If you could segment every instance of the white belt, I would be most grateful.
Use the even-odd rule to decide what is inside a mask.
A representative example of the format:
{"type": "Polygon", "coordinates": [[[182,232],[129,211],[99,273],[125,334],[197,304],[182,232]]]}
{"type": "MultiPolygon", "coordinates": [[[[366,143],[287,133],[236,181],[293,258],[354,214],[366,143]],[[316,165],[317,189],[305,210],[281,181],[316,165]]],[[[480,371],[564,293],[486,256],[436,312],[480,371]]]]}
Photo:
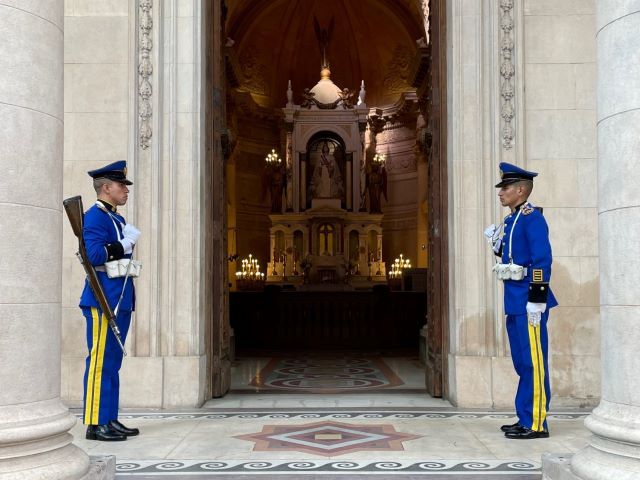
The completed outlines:
{"type": "Polygon", "coordinates": [[[527,267],[525,267],[512,263],[507,264],[495,264],[492,271],[496,272],[498,280],[521,280],[527,276],[528,271],[527,267]]]}
{"type": "Polygon", "coordinates": [[[131,260],[127,258],[117,260],[111,261],[99,266],[95,267],[96,271],[108,273],[107,274],[109,278],[116,278],[125,277],[127,274],[127,269],[129,277],[134,278],[138,277],[142,266],[140,261],[135,260],[131,260]]]}

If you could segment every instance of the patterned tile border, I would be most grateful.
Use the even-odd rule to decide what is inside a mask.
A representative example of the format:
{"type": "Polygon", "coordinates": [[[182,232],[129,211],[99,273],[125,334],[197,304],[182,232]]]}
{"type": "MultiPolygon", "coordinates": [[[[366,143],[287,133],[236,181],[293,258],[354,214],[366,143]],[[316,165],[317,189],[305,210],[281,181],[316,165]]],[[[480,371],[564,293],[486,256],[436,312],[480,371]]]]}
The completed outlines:
{"type": "Polygon", "coordinates": [[[370,462],[338,461],[296,461],[292,462],[242,461],[200,461],[189,460],[183,461],[173,460],[171,461],[122,461],[117,464],[116,470],[117,476],[154,475],[169,475],[176,474],[197,475],[226,474],[230,475],[249,474],[271,474],[306,475],[331,474],[352,475],[356,473],[373,474],[424,474],[451,475],[469,474],[504,475],[529,475],[540,472],[540,463],[528,461],[476,460],[464,462],[448,460],[439,460],[415,462],[382,461],[370,462]]]}
{"type": "MultiPolygon", "coordinates": [[[[163,412],[165,411],[135,413],[121,412],[118,419],[141,419],[162,420],[185,419],[213,419],[217,420],[232,419],[383,419],[443,419],[448,418],[471,419],[508,419],[516,417],[513,412],[481,412],[414,410],[366,410],[354,409],[347,411],[335,411],[338,409],[311,409],[300,411],[294,411],[247,409],[249,410],[215,411],[174,412],[163,412]]],[[[589,412],[562,412],[548,415],[548,420],[574,420],[584,418],[590,414],[589,412]]],[[[72,411],[78,418],[82,418],[82,413],[73,408],[72,411]]]]}

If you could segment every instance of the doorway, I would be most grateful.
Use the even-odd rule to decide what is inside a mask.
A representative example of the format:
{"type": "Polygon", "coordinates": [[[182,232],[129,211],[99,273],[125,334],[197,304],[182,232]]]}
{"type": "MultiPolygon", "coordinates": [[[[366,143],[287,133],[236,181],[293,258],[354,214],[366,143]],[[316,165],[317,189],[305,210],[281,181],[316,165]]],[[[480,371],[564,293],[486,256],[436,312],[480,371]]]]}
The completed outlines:
{"type": "MultiPolygon", "coordinates": [[[[251,224],[255,231],[268,230],[268,223],[257,218],[268,218],[268,205],[260,217],[260,199],[251,198],[251,193],[233,207],[233,237],[224,234],[230,221],[229,190],[236,190],[250,175],[252,165],[262,161],[263,151],[268,151],[272,145],[287,145],[278,130],[268,127],[280,121],[278,112],[288,99],[287,82],[292,76],[299,90],[302,85],[312,85],[317,79],[317,62],[300,52],[315,51],[318,47],[312,44],[303,49],[301,43],[310,42],[313,37],[299,36],[305,25],[313,27],[313,8],[307,8],[304,15],[300,15],[298,2],[282,2],[237,1],[229,11],[223,2],[204,2],[207,88],[204,98],[207,161],[203,173],[204,188],[212,193],[208,218],[204,218],[207,234],[204,257],[203,287],[207,293],[203,307],[209,368],[210,393],[214,398],[224,395],[232,385],[231,373],[235,353],[229,311],[230,277],[234,274],[231,264],[252,249],[264,248],[268,257],[268,239],[256,241],[253,234],[240,239],[242,230],[241,220],[247,221],[248,213],[237,206],[249,205],[255,214],[251,224]],[[257,33],[253,41],[243,43],[240,32],[256,33],[256,25],[264,24],[265,15],[280,18],[280,30],[284,33],[277,43],[267,43],[274,59],[290,67],[273,67],[275,74],[261,62],[260,47],[263,43],[257,33]],[[240,112],[260,120],[258,125],[246,125],[244,117],[233,113],[240,112]],[[297,51],[287,39],[301,37],[297,51]],[[254,129],[252,137],[242,137],[242,128],[254,129]],[[311,67],[293,71],[291,65],[307,65],[311,67]],[[229,178],[235,179],[232,188],[228,183],[229,178]]],[[[424,380],[427,392],[433,396],[447,396],[446,361],[448,326],[446,129],[446,0],[429,1],[430,45],[411,56],[403,56],[402,49],[392,49],[391,57],[410,62],[406,69],[411,75],[403,79],[414,89],[419,110],[426,122],[422,146],[428,170],[428,237],[422,240],[428,251],[427,309],[424,380]]],[[[344,84],[360,83],[360,77],[366,76],[366,68],[379,69],[379,62],[362,62],[350,49],[343,57],[335,57],[332,70],[339,71],[344,84]],[[359,70],[357,65],[368,65],[359,70]]],[[[399,2],[387,2],[394,20],[407,27],[412,44],[419,37],[421,2],[407,8],[399,2]]],[[[368,75],[373,79],[367,89],[368,104],[389,102],[397,78],[368,75]]],[[[342,0],[332,0],[338,10],[355,13],[352,6],[342,0]]],[[[341,32],[352,43],[363,42],[351,25],[351,31],[341,32]]],[[[392,139],[394,129],[388,119],[382,129],[392,139]]],[[[334,34],[348,27],[335,22],[334,34]]],[[[331,20],[320,18],[319,25],[331,25],[331,20]]],[[[404,112],[400,112],[393,121],[407,121],[400,117],[404,112]]],[[[370,143],[362,131],[363,143],[370,143]]]]}

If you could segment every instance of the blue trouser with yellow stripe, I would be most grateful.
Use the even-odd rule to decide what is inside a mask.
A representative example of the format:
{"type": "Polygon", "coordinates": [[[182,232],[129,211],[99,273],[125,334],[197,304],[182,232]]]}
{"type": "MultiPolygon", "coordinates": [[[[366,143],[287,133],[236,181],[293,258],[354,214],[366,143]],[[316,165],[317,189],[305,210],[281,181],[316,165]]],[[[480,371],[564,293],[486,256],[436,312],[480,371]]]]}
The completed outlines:
{"type": "MultiPolygon", "coordinates": [[[[97,307],[83,307],[82,311],[87,323],[87,342],[89,353],[87,357],[84,378],[84,423],[88,425],[103,425],[118,418],[119,392],[119,372],[122,362],[123,354],[108,323],[107,319],[97,307]]],[[[118,313],[116,322],[120,330],[123,344],[129,328],[132,312],[122,311],[118,313]]]]}
{"type": "Polygon", "coordinates": [[[548,340],[547,331],[548,311],[542,314],[542,318],[539,326],[535,328],[529,324],[527,315],[507,315],[506,326],[510,344],[512,360],[517,374],[520,377],[515,401],[516,411],[520,425],[536,431],[547,430],[546,418],[551,396],[548,369],[548,340]]]}

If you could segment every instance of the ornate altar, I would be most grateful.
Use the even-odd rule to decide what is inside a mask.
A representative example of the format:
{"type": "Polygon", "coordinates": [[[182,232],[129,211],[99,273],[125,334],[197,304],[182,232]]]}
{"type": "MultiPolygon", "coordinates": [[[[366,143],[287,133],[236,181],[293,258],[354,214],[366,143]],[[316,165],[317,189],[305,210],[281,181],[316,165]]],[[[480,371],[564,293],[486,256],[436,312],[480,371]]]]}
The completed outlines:
{"type": "Polygon", "coordinates": [[[368,119],[368,110],[364,101],[365,94],[363,81],[357,100],[349,89],[341,89],[330,80],[330,69],[326,65],[322,68],[320,81],[311,89],[305,89],[303,105],[293,105],[290,84],[287,94],[288,104],[283,108],[284,118],[283,138],[285,157],[282,168],[286,176],[282,195],[286,200],[272,209],[270,235],[270,262],[267,268],[267,283],[282,282],[312,285],[335,285],[370,286],[373,282],[386,282],[385,264],[382,260],[382,214],[379,207],[367,213],[365,200],[367,174],[364,152],[364,136],[368,119]]]}

